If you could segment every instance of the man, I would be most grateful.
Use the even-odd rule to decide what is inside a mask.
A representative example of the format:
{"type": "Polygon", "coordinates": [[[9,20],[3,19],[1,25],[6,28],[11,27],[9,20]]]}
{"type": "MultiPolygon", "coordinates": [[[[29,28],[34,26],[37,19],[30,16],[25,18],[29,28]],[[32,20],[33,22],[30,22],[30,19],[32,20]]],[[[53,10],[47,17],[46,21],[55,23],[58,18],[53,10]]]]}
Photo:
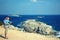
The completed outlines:
{"type": "Polygon", "coordinates": [[[4,20],[4,24],[5,32],[5,39],[8,39],[7,35],[8,29],[9,23],[10,25],[9,17],[7,15],[4,20]]]}

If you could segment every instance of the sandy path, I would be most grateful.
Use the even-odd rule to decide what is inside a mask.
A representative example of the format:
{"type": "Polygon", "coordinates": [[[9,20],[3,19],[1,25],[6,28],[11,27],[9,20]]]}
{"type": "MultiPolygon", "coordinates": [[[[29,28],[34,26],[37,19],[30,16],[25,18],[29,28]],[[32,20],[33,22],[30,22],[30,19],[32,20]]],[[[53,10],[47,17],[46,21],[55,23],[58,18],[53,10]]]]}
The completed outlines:
{"type": "MultiPolygon", "coordinates": [[[[28,33],[20,31],[12,30],[8,30],[8,39],[7,40],[60,40],[60,39],[57,38],[53,36],[46,36],[38,34],[30,33],[28,33]]],[[[0,28],[0,40],[5,40],[7,39],[2,38],[1,35],[4,36],[4,29],[2,28],[0,28]]]]}

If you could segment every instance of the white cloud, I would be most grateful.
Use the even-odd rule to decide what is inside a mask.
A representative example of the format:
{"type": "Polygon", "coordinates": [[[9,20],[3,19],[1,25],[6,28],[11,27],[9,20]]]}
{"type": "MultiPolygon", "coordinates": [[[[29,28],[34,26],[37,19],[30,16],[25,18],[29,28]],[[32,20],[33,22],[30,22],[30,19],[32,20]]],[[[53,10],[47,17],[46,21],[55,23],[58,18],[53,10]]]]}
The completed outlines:
{"type": "Polygon", "coordinates": [[[29,0],[32,2],[37,2],[37,0],[29,0]]]}

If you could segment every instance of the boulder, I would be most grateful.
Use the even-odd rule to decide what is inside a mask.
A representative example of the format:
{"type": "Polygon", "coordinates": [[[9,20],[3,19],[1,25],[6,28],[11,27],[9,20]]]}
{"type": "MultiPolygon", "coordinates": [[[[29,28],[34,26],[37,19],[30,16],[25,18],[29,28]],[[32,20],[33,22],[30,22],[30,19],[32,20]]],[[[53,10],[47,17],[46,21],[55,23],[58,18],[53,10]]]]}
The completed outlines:
{"type": "Polygon", "coordinates": [[[20,31],[24,31],[24,29],[23,28],[19,28],[12,25],[8,25],[10,26],[7,28],[14,30],[20,31]]]}
{"type": "Polygon", "coordinates": [[[7,28],[12,29],[14,30],[16,28],[12,25],[9,25],[10,26],[7,28]]]}
{"type": "Polygon", "coordinates": [[[28,32],[34,33],[45,34],[51,34],[53,30],[52,28],[53,27],[42,22],[34,20],[27,20],[23,22],[22,25],[25,31],[28,32]]]}

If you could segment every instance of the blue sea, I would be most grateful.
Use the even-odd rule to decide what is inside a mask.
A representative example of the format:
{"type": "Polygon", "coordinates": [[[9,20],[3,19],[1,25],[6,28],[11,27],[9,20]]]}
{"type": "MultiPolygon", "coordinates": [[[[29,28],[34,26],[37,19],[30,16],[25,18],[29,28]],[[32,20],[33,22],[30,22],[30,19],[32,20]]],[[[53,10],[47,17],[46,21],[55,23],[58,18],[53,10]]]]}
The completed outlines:
{"type": "MultiPolygon", "coordinates": [[[[10,17],[10,21],[12,21],[12,25],[16,26],[17,27],[22,28],[22,26],[17,26],[17,25],[26,20],[30,19],[34,19],[38,21],[40,21],[52,26],[54,30],[60,31],[60,15],[20,15],[18,16],[8,16],[10,17]]],[[[2,21],[2,23],[5,17],[6,16],[8,15],[0,15],[0,21],[2,21]]]]}

